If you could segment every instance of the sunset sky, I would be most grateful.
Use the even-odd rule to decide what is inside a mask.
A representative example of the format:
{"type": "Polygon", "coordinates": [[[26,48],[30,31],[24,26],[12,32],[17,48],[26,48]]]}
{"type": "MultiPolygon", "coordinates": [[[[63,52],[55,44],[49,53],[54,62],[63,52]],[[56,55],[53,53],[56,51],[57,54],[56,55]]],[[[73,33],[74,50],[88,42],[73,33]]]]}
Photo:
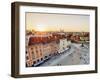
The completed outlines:
{"type": "Polygon", "coordinates": [[[64,30],[66,32],[89,32],[89,16],[87,15],[73,15],[65,14],[67,15],[63,14],[54,14],[40,13],[26,13],[26,29],[28,30],[32,30],[32,29],[36,31],[57,31],[64,30]]]}

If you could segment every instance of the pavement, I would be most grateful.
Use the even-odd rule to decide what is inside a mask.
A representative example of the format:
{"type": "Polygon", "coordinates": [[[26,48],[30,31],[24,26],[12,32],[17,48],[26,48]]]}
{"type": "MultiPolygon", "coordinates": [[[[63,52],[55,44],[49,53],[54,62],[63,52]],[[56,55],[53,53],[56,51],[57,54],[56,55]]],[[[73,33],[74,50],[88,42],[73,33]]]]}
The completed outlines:
{"type": "Polygon", "coordinates": [[[70,46],[71,46],[71,49],[66,51],[63,53],[50,58],[50,59],[45,62],[39,66],[59,66],[64,65],[62,66],[67,65],[74,65],[85,64],[89,64],[89,45],[85,44],[87,45],[84,44],[84,47],[81,47],[81,44],[72,43],[70,46]]]}

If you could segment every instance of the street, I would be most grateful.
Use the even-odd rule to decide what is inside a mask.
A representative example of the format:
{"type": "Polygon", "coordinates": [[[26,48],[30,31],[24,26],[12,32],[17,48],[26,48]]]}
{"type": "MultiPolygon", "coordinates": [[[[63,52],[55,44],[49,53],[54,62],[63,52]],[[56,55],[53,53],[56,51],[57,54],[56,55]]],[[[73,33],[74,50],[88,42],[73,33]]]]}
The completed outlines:
{"type": "Polygon", "coordinates": [[[64,52],[60,54],[50,58],[50,59],[44,62],[43,64],[39,65],[40,66],[59,66],[64,65],[62,66],[67,65],[72,65],[85,64],[89,64],[89,50],[88,46],[90,45],[85,45],[85,43],[83,48],[81,45],[81,44],[72,43],[70,46],[71,46],[71,49],[64,52]]]}

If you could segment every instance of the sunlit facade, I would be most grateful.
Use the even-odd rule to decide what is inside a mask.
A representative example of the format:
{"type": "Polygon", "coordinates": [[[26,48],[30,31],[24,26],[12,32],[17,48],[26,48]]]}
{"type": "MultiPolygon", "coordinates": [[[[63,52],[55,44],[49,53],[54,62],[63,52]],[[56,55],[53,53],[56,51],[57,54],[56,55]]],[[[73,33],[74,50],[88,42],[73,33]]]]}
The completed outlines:
{"type": "Polygon", "coordinates": [[[42,63],[46,60],[58,53],[59,45],[59,43],[57,39],[56,38],[56,37],[48,35],[49,36],[45,35],[43,36],[42,34],[42,37],[38,37],[40,36],[36,37],[34,34],[33,36],[31,36],[29,40],[28,47],[25,48],[27,48],[26,51],[26,66],[29,66],[27,67],[32,66],[36,66],[42,63]]]}

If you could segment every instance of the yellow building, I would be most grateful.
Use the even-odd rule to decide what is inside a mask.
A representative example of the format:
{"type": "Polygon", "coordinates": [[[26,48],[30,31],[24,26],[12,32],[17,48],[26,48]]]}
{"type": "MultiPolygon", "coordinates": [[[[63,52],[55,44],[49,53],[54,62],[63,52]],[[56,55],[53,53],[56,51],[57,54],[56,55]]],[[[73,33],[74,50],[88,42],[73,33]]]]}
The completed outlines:
{"type": "Polygon", "coordinates": [[[26,58],[26,63],[27,63],[27,66],[32,66],[32,65],[34,66],[36,65],[39,63],[43,60],[43,45],[42,44],[34,44],[34,45],[31,45],[27,48],[27,54],[26,54],[26,57],[28,57],[28,58],[26,58]],[[34,65],[33,64],[34,64],[34,65]]]}
{"type": "Polygon", "coordinates": [[[44,36],[40,37],[38,37],[34,36],[36,37],[32,36],[34,37],[31,36],[29,40],[29,43],[27,44],[29,44],[26,48],[26,66],[36,66],[42,63],[46,60],[53,56],[55,54],[57,54],[59,48],[58,44],[59,44],[52,35],[52,38],[51,36],[47,36],[43,37],[44,36]]]}

